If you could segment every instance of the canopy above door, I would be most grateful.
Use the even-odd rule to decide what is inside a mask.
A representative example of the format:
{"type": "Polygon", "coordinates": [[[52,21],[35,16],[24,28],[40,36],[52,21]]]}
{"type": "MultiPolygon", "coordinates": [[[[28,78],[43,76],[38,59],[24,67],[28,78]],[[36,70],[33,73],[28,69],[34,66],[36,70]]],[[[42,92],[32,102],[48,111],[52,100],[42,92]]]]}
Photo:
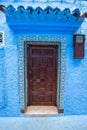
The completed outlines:
{"type": "Polygon", "coordinates": [[[84,20],[85,16],[85,15],[80,16],[80,11],[79,9],[75,9],[75,10],[71,12],[69,8],[65,8],[62,12],[58,7],[54,8],[53,8],[49,6],[48,6],[44,9],[43,9],[40,7],[38,7],[34,9],[33,7],[29,6],[25,9],[25,7],[23,6],[18,6],[18,8],[17,9],[11,5],[10,5],[7,7],[3,6],[5,5],[0,5],[0,10],[5,13],[6,16],[6,20],[10,28],[16,33],[26,32],[31,33],[35,32],[36,33],[51,33],[56,34],[61,33],[72,34],[76,32],[74,31],[78,31],[77,30],[81,25],[84,20]]]}

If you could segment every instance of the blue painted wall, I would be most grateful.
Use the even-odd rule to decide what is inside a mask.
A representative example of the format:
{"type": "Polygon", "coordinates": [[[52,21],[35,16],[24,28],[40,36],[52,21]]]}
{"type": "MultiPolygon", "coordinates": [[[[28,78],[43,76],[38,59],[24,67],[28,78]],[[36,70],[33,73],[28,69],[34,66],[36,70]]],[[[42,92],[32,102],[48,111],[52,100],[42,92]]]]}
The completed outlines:
{"type": "MultiPolygon", "coordinates": [[[[3,13],[0,12],[0,20],[1,18],[0,27],[0,31],[4,31],[5,39],[5,44],[4,48],[0,48],[0,116],[19,116],[21,115],[20,110],[19,84],[19,80],[18,63],[18,35],[13,34],[12,30],[10,29],[4,19],[3,13]]],[[[65,89],[64,108],[64,114],[70,115],[77,114],[87,114],[87,49],[86,49],[87,47],[85,47],[85,55],[84,59],[81,60],[73,59],[73,44],[72,35],[65,35],[67,44],[66,53],[66,74],[65,89]]],[[[84,34],[85,33],[84,28],[83,26],[82,30],[84,34]]],[[[28,35],[30,34],[26,34],[24,35],[28,35]]]]}
{"type": "Polygon", "coordinates": [[[87,106],[87,50],[85,50],[85,55],[84,59],[73,59],[73,49],[72,42],[72,38],[73,37],[67,39],[67,41],[66,58],[66,78],[65,93],[65,114],[83,114],[87,113],[87,108],[86,110],[87,106]]]}
{"type": "MultiPolygon", "coordinates": [[[[5,44],[4,48],[0,48],[0,116],[18,116],[20,115],[20,111],[19,96],[19,88],[18,71],[18,45],[16,44],[18,44],[15,40],[17,39],[15,39],[13,34],[6,23],[4,23],[4,20],[1,24],[0,22],[0,31],[4,31],[4,38],[5,44]]],[[[2,20],[2,15],[1,18],[2,20]]]]}

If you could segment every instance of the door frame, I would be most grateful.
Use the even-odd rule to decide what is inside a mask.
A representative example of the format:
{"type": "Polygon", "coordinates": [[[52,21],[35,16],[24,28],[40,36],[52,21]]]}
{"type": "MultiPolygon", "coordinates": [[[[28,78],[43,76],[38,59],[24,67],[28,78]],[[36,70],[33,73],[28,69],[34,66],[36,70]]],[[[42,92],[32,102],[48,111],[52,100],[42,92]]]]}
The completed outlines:
{"type": "Polygon", "coordinates": [[[41,45],[45,42],[46,45],[59,45],[59,53],[58,57],[59,55],[58,66],[59,64],[58,69],[59,78],[57,79],[59,82],[59,86],[58,90],[59,90],[57,93],[57,105],[59,112],[59,113],[63,113],[64,111],[64,93],[65,79],[66,61],[65,63],[66,51],[66,39],[65,37],[57,36],[48,35],[46,36],[36,35],[34,36],[20,36],[19,39],[19,53],[18,57],[19,63],[19,79],[20,83],[19,81],[20,89],[20,110],[23,112],[26,108],[27,104],[26,106],[26,90],[27,86],[26,71],[25,64],[26,66],[26,61],[25,59],[26,55],[26,51],[25,44],[31,44],[36,43],[37,45],[38,41],[41,45]]]}

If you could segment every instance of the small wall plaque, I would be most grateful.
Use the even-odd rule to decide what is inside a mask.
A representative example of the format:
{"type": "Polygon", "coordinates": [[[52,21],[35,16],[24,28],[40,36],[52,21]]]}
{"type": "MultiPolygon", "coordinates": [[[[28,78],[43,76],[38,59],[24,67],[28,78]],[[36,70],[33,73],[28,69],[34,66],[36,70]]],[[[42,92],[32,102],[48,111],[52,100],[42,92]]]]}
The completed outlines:
{"type": "Polygon", "coordinates": [[[85,35],[81,34],[76,34],[76,36],[75,34],[73,38],[74,48],[74,58],[76,59],[80,59],[84,58],[84,53],[85,39],[85,35]]]}
{"type": "Polygon", "coordinates": [[[3,47],[4,45],[4,32],[0,31],[0,47],[3,47]]]}

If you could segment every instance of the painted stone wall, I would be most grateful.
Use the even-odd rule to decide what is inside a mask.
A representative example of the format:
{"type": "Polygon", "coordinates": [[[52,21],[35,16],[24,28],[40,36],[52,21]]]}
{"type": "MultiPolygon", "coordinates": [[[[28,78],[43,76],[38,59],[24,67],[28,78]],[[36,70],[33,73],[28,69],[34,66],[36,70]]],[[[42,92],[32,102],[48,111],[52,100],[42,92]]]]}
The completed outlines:
{"type": "MultiPolygon", "coordinates": [[[[19,82],[19,73],[18,68],[19,70],[18,61],[18,37],[20,36],[14,34],[10,29],[7,24],[5,20],[5,18],[2,12],[0,12],[0,20],[1,18],[0,25],[0,31],[4,31],[5,39],[4,37],[5,42],[5,46],[0,48],[0,116],[20,116],[20,107],[19,82]]],[[[64,113],[65,115],[76,114],[87,114],[87,72],[87,45],[85,45],[85,55],[84,59],[81,60],[73,59],[73,43],[72,36],[70,35],[65,35],[66,39],[66,46],[67,44],[66,51],[66,75],[65,88],[64,107],[64,113]]],[[[87,34],[87,20],[85,20],[81,27],[77,32],[81,32],[85,34],[87,34]]],[[[30,34],[24,34],[28,36],[30,34]]],[[[64,8],[66,5],[62,7],[64,8]]]]}
{"type": "MultiPolygon", "coordinates": [[[[14,38],[12,33],[7,24],[2,20],[2,24],[1,22],[0,25],[0,30],[3,31],[4,31],[4,40],[5,46],[0,48],[0,116],[19,116],[20,114],[19,97],[19,89],[18,72],[18,51],[17,42],[14,40],[12,39],[14,38]]],[[[2,19],[2,15],[1,18],[2,19]]]]}
{"type": "Polygon", "coordinates": [[[76,114],[87,113],[87,108],[86,110],[87,104],[87,77],[87,72],[86,74],[87,70],[87,50],[85,50],[85,58],[81,60],[77,59],[73,59],[73,51],[72,42],[70,45],[70,41],[73,41],[69,39],[68,39],[67,43],[66,56],[67,54],[66,59],[66,78],[65,93],[65,114],[76,114]]]}

